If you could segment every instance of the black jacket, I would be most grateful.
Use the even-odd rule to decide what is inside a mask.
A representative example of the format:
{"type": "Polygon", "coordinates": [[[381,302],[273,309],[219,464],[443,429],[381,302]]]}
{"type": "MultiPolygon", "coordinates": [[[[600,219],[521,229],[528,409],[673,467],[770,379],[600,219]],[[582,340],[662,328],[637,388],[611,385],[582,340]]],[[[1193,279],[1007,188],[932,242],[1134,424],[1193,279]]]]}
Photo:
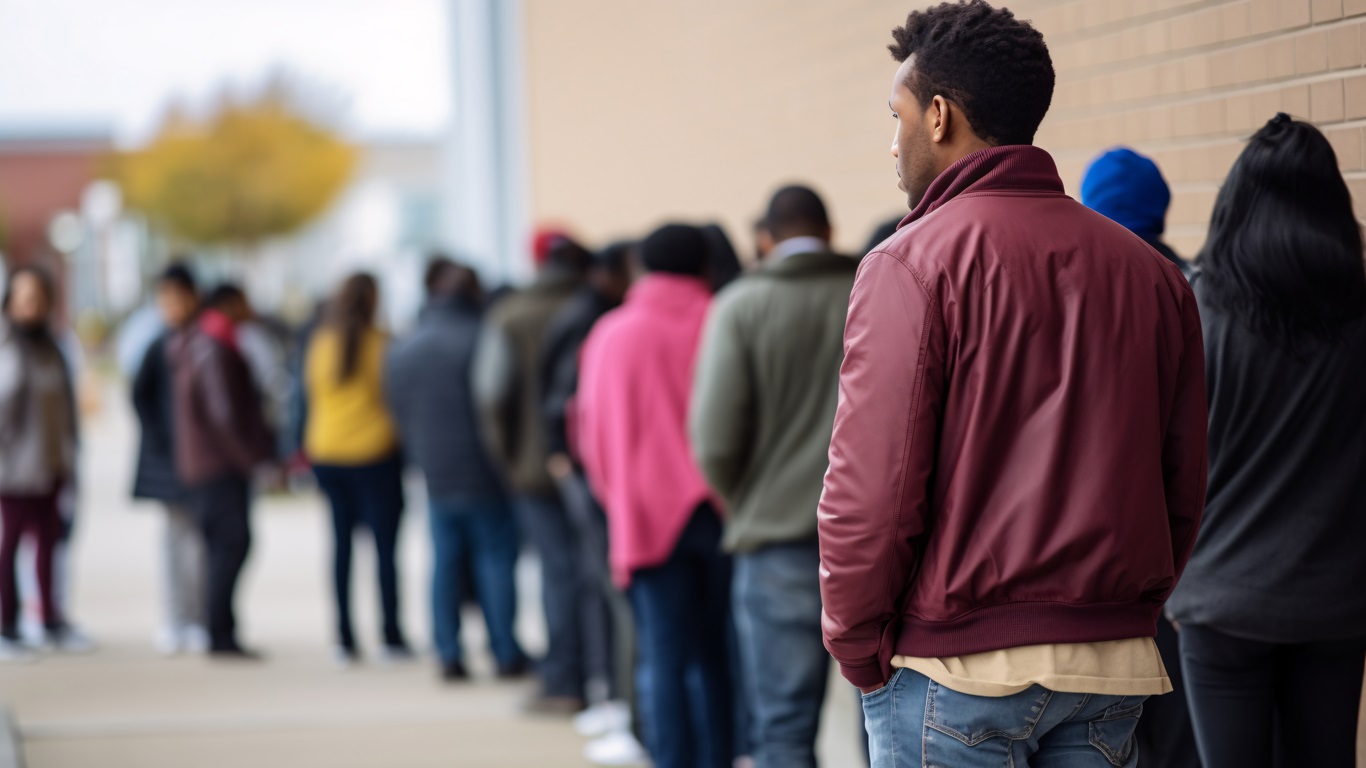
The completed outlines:
{"type": "Polygon", "coordinates": [[[168,333],[155,340],[145,354],[131,387],[132,402],[141,428],[141,435],[133,491],[134,498],[157,500],[169,503],[176,503],[185,501],[186,491],[176,471],[174,447],[174,411],[173,384],[167,350],[168,333]]]}
{"type": "Polygon", "coordinates": [[[447,299],[431,304],[424,310],[418,326],[410,336],[392,345],[386,361],[385,396],[400,433],[406,456],[424,472],[430,496],[437,498],[501,495],[504,490],[483,443],[471,387],[471,369],[481,329],[480,310],[458,299],[447,299]]]}
{"type": "Polygon", "coordinates": [[[1366,637],[1366,556],[1361,551],[1366,538],[1366,339],[1366,322],[1357,322],[1335,343],[1307,343],[1295,354],[1247,329],[1238,319],[1211,306],[1198,276],[1194,285],[1203,320],[1210,412],[1209,447],[1210,471],[1206,511],[1194,553],[1167,610],[1180,622],[1207,626],[1235,636],[1280,644],[1366,637]]]}
{"type": "Polygon", "coordinates": [[[584,286],[558,313],[547,330],[538,372],[543,395],[541,416],[545,425],[547,455],[569,454],[566,416],[569,404],[577,392],[579,352],[592,327],[600,317],[618,305],[589,286],[584,286]]]}

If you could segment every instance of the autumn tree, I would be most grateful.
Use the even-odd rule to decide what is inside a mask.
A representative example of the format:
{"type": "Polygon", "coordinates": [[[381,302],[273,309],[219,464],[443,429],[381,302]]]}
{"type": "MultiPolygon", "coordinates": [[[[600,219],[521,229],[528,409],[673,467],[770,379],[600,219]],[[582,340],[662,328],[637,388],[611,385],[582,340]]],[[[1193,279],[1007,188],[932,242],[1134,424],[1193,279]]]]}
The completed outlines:
{"type": "Polygon", "coordinates": [[[194,119],[176,113],[168,117],[157,136],[144,148],[115,158],[115,174],[129,206],[142,212],[171,239],[193,245],[252,247],[265,239],[294,232],[325,211],[350,177],[356,162],[356,150],[325,127],[294,107],[285,88],[271,88],[247,100],[224,99],[206,118],[194,119]]]}

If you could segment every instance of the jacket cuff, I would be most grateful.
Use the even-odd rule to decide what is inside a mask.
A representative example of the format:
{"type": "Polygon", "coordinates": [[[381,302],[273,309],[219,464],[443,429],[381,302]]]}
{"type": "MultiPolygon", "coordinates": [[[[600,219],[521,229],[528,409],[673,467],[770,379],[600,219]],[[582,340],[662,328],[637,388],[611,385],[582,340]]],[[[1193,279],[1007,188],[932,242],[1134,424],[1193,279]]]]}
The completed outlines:
{"type": "Polygon", "coordinates": [[[868,662],[856,665],[840,662],[840,668],[843,676],[856,687],[865,688],[881,685],[887,682],[880,663],[876,658],[868,662]]]}

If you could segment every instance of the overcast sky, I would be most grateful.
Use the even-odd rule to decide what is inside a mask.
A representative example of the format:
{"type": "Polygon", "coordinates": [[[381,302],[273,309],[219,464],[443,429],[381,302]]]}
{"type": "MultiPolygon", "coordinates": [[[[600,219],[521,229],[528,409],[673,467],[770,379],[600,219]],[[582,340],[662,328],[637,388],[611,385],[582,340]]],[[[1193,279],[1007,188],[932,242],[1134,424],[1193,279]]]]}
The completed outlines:
{"type": "Polygon", "coordinates": [[[0,0],[0,128],[107,126],[122,143],[138,141],[152,131],[172,98],[199,105],[223,86],[250,87],[281,70],[340,98],[343,125],[359,136],[430,136],[445,126],[451,105],[446,0],[0,0]]]}

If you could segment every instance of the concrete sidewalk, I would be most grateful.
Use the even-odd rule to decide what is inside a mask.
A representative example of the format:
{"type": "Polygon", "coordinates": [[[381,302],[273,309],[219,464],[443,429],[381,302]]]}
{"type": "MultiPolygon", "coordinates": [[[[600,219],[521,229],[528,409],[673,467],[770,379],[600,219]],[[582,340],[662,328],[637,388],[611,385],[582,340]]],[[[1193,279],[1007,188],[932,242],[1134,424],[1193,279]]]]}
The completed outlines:
{"type": "MultiPolygon", "coordinates": [[[[128,499],[135,434],[122,392],[110,388],[103,410],[86,423],[84,495],[74,552],[74,615],[102,647],[90,656],[49,657],[28,666],[0,666],[0,708],[9,707],[16,721],[29,768],[184,768],[322,766],[331,768],[450,766],[582,766],[582,742],[565,721],[527,718],[517,712],[531,685],[494,684],[477,611],[467,623],[466,642],[476,683],[455,687],[438,684],[434,661],[390,667],[373,660],[347,671],[334,666],[330,652],[329,526],[322,502],[317,498],[263,499],[256,508],[254,546],[238,601],[244,641],[268,653],[266,663],[254,665],[215,664],[199,658],[162,659],[151,646],[158,619],[161,516],[155,506],[133,505],[128,499]]],[[[402,540],[405,630],[416,647],[429,647],[426,520],[419,496],[411,497],[402,540]]],[[[827,766],[856,766],[854,697],[845,684],[834,688],[822,741],[827,766]]],[[[363,650],[374,651],[379,645],[373,551],[358,544],[354,578],[355,622],[363,650]]],[[[536,566],[526,561],[521,570],[520,633],[532,652],[542,649],[544,632],[537,615],[536,566]]]]}

